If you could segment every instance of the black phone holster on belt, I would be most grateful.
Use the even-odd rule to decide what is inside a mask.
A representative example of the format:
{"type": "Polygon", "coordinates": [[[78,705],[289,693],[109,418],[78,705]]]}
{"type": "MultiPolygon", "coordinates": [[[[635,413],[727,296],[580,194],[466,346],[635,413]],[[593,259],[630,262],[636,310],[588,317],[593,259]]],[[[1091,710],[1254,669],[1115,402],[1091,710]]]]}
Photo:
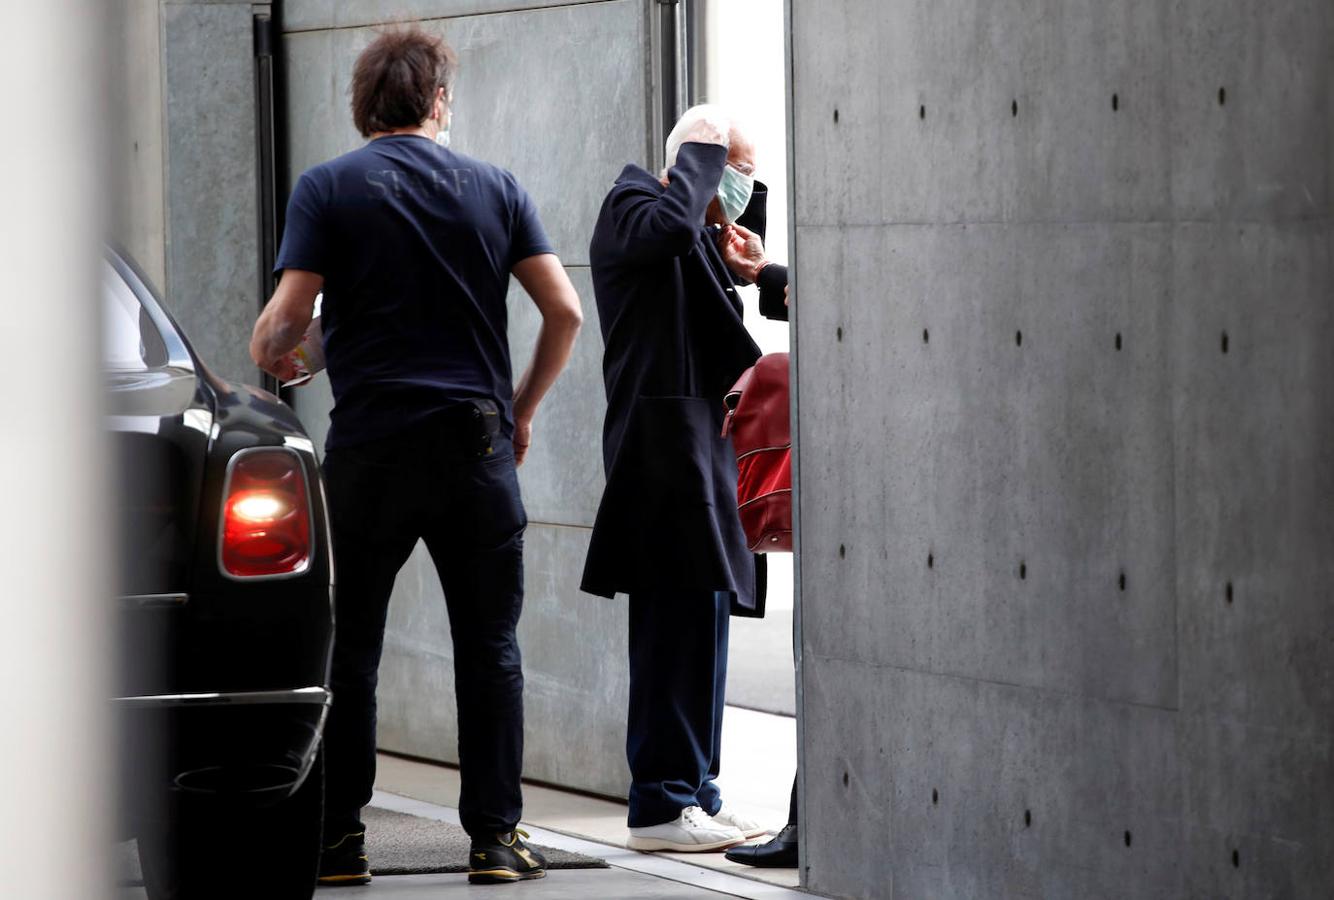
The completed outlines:
{"type": "Polygon", "coordinates": [[[438,420],[448,434],[454,437],[459,454],[465,458],[483,458],[495,453],[495,443],[501,432],[501,415],[497,404],[489,398],[476,398],[459,402],[442,411],[438,420]]]}

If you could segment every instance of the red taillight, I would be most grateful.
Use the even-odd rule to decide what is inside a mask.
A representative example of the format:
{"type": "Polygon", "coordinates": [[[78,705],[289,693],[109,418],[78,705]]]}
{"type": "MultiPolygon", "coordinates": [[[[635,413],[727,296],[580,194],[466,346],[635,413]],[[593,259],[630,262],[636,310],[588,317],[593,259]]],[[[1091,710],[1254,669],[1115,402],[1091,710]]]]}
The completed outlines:
{"type": "Polygon", "coordinates": [[[300,458],[291,450],[262,448],[243,451],[234,457],[225,487],[220,560],[223,570],[231,576],[245,578],[294,574],[302,571],[309,565],[311,525],[307,486],[300,458]]]}

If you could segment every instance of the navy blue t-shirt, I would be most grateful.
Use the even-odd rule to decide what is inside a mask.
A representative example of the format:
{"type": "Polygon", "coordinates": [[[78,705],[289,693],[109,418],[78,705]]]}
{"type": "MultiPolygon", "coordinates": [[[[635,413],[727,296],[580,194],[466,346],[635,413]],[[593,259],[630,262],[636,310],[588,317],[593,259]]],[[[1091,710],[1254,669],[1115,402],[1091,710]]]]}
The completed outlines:
{"type": "Polygon", "coordinates": [[[554,253],[529,196],[509,172],[442,147],[419,135],[390,135],[307,171],[299,178],[289,201],[284,236],[274,270],[303,269],[323,275],[322,325],[327,366],[335,401],[327,445],[328,449],[383,438],[465,398],[491,398],[501,407],[504,433],[512,437],[512,372],[507,333],[506,297],[511,270],[517,262],[537,254],[554,253]]]}

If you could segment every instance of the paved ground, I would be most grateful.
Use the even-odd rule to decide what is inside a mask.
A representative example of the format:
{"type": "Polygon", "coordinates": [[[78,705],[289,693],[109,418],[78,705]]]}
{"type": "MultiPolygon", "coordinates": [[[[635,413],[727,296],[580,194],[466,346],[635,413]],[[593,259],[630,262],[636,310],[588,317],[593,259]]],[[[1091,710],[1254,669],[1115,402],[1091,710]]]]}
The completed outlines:
{"type": "MultiPolygon", "coordinates": [[[[505,900],[591,900],[597,898],[639,898],[643,900],[678,900],[682,898],[721,898],[729,895],[623,870],[555,871],[544,879],[513,886],[472,886],[460,875],[378,877],[368,888],[355,890],[356,897],[375,898],[413,898],[488,897],[495,900],[496,891],[505,891],[505,900]]],[[[356,900],[346,896],[350,889],[329,888],[317,891],[316,900],[356,900]]]]}
{"type": "MultiPolygon", "coordinates": [[[[799,878],[795,869],[757,870],[727,862],[721,853],[691,854],[647,854],[626,850],[625,804],[533,785],[525,785],[525,826],[534,842],[606,859],[611,869],[555,871],[539,881],[509,886],[470,886],[463,875],[380,876],[367,888],[333,888],[316,892],[316,900],[379,900],[383,898],[441,898],[485,895],[498,900],[593,900],[610,897],[616,900],[737,897],[752,900],[797,900],[811,896],[794,891],[799,878]]],[[[768,827],[779,828],[786,818],[788,792],[795,763],[795,722],[788,718],[729,707],[724,722],[724,758],[720,784],[730,804],[768,827]]],[[[372,802],[377,807],[457,824],[458,770],[382,754],[377,769],[377,792],[372,802]]],[[[116,900],[146,900],[142,888],[125,888],[115,894],[116,900]]],[[[248,898],[242,889],[237,900],[248,898]]]]}
{"type": "MultiPolygon", "coordinates": [[[[723,763],[719,783],[727,803],[767,828],[778,829],[786,822],[791,782],[796,763],[795,720],[729,707],[724,718],[723,763]]],[[[631,868],[644,861],[672,861],[696,869],[761,880],[778,887],[793,888],[799,883],[796,869],[755,869],[726,861],[722,853],[682,854],[638,854],[623,850],[628,839],[625,804],[528,784],[524,786],[524,827],[532,831],[534,827],[565,836],[573,835],[600,845],[598,850],[569,849],[617,862],[608,854],[623,853],[620,864],[631,868]]],[[[458,770],[381,754],[377,769],[377,805],[429,818],[456,805],[459,791],[458,770]],[[429,807],[413,806],[424,801],[429,807]]],[[[562,846],[544,839],[537,841],[552,846],[562,846]]]]}
{"type": "MultiPolygon", "coordinates": [[[[514,886],[469,886],[465,875],[422,875],[378,877],[367,887],[318,889],[315,900],[380,900],[385,897],[412,900],[418,898],[487,897],[495,900],[498,892],[504,893],[503,900],[593,900],[597,898],[609,898],[645,900],[685,900],[689,898],[719,898],[733,896],[652,876],[619,869],[555,871],[546,878],[514,886]]],[[[142,889],[126,889],[117,895],[117,900],[143,900],[147,897],[142,889]]],[[[244,900],[244,890],[238,892],[238,900],[244,900]]]]}

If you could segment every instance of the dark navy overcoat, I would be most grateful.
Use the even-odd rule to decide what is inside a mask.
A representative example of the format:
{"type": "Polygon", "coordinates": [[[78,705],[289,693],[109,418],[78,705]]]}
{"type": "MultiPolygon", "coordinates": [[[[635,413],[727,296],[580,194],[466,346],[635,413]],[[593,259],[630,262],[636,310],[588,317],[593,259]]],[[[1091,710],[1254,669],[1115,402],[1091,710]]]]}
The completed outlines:
{"type": "Polygon", "coordinates": [[[596,519],[582,582],[583,591],[607,597],[649,589],[732,591],[734,613],[760,615],[763,611],[763,567],[749,551],[736,510],[736,461],[730,442],[721,437],[724,395],[761,354],[742,322],[742,304],[710,230],[704,224],[706,210],[717,189],[728,152],[722,146],[689,142],[681,147],[665,188],[650,172],[632,164],[625,167],[603,203],[590,245],[592,278],[605,348],[603,367],[607,404],[602,443],[607,483],[596,519]]]}

